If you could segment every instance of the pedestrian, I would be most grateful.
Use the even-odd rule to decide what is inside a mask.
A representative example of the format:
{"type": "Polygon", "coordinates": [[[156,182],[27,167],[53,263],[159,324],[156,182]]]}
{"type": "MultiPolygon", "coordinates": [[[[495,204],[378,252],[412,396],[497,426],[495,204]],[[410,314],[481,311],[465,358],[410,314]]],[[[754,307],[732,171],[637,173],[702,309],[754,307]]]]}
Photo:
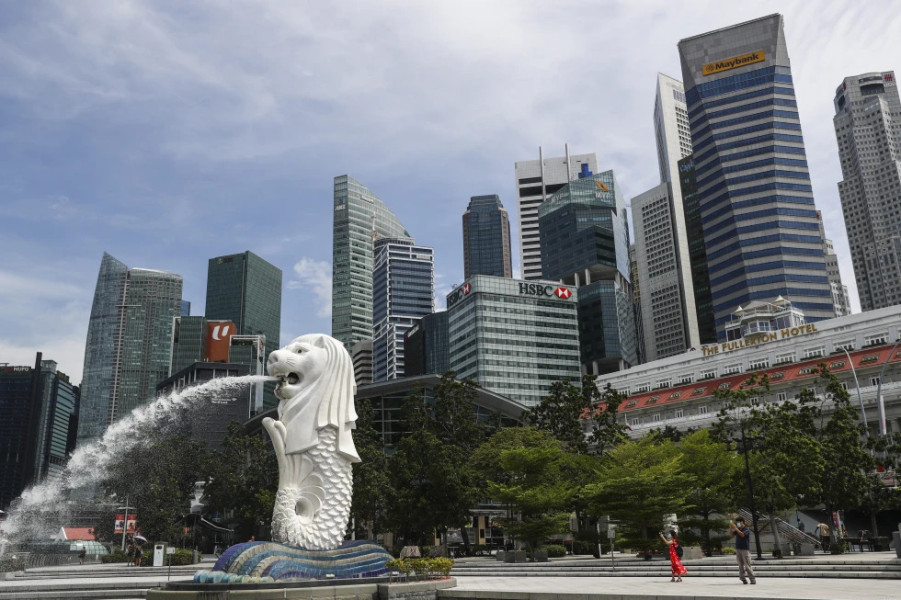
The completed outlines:
{"type": "Polygon", "coordinates": [[[127,559],[127,566],[131,566],[134,562],[135,551],[135,547],[133,543],[129,543],[127,547],[126,553],[127,559]]]}
{"type": "Polygon", "coordinates": [[[824,551],[829,551],[830,541],[830,529],[828,525],[824,522],[820,522],[817,526],[817,531],[821,542],[821,546],[824,551]]]}
{"type": "Polygon", "coordinates": [[[83,546],[78,556],[79,557],[80,565],[83,565],[86,557],[86,548],[83,546]]]}
{"type": "Polygon", "coordinates": [[[669,530],[669,539],[665,536],[663,531],[659,532],[660,538],[668,547],[671,566],[671,582],[682,582],[682,575],[686,574],[687,570],[681,562],[679,554],[682,547],[679,546],[675,529],[669,530]]]}
{"type": "Polygon", "coordinates": [[[142,548],[140,544],[135,546],[134,556],[135,558],[135,566],[140,567],[142,560],[142,548]]]}
{"type": "Polygon", "coordinates": [[[221,550],[220,546],[217,542],[214,547],[213,549],[214,557],[219,558],[221,550]]]}
{"type": "Polygon", "coordinates": [[[806,527],[804,522],[799,518],[798,521],[798,529],[801,533],[805,533],[806,531],[806,527]]]}
{"type": "Polygon", "coordinates": [[[746,525],[744,517],[738,516],[733,523],[730,519],[729,526],[729,534],[735,536],[736,559],[739,567],[739,577],[743,584],[751,583],[756,585],[756,578],[752,567],[750,555],[750,531],[746,525]]]}

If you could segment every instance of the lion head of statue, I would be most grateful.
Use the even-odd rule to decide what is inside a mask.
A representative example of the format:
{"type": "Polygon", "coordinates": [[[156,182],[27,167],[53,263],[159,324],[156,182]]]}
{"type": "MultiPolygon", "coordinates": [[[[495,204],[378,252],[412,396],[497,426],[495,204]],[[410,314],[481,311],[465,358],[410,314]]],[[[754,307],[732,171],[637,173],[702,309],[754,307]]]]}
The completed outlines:
{"type": "Polygon", "coordinates": [[[285,452],[289,454],[304,452],[318,443],[318,432],[325,427],[332,426],[338,430],[338,452],[355,463],[360,460],[354,445],[351,432],[357,418],[354,407],[354,396],[356,388],[352,363],[349,355],[342,344],[330,336],[323,334],[306,334],[295,339],[284,347],[269,354],[267,368],[268,373],[279,380],[274,392],[280,401],[278,407],[279,419],[286,427],[285,452]]]}

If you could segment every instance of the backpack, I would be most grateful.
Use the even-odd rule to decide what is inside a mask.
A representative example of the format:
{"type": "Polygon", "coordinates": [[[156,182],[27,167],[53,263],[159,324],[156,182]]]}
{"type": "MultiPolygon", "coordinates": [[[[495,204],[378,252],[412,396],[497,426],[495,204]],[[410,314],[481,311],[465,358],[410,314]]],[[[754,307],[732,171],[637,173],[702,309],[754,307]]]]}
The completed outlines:
{"type": "Polygon", "coordinates": [[[675,550],[676,554],[679,559],[681,559],[683,555],[683,549],[680,545],[676,545],[675,550]]]}

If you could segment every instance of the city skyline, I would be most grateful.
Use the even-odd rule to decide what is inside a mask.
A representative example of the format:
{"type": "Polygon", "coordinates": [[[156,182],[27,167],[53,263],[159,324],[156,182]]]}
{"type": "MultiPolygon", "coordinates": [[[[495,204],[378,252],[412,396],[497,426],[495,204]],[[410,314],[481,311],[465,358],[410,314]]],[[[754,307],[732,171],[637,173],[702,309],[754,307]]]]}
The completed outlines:
{"type": "Polygon", "coordinates": [[[599,171],[614,169],[628,199],[659,182],[652,118],[657,72],[681,79],[677,41],[779,11],[783,14],[815,199],[836,249],[854,309],[860,310],[837,188],[842,178],[832,121],[835,85],[849,75],[899,69],[901,53],[887,33],[898,18],[888,3],[803,5],[772,2],[725,8],[711,2],[671,5],[590,4],[575,28],[566,6],[498,2],[488,8],[466,3],[403,4],[402,14],[383,6],[351,10],[283,4],[183,8],[166,12],[157,5],[135,2],[107,7],[38,2],[13,6],[1,27],[0,75],[6,80],[0,114],[4,129],[0,247],[6,259],[0,275],[4,311],[0,327],[0,362],[29,365],[40,350],[79,383],[97,264],[105,251],[135,267],[179,273],[184,277],[184,299],[202,307],[207,258],[249,250],[285,271],[281,342],[306,332],[330,332],[332,179],[345,172],[372,189],[424,245],[435,247],[436,301],[440,309],[451,286],[464,280],[459,216],[473,195],[496,194],[512,213],[514,276],[520,276],[517,203],[512,179],[515,161],[562,154],[566,142],[572,154],[597,153],[599,171]]]}

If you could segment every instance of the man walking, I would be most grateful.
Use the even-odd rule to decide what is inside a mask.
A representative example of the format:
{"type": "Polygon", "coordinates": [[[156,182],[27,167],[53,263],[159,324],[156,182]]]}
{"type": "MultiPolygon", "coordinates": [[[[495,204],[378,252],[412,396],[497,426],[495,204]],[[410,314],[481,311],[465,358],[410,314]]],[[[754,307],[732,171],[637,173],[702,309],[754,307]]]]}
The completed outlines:
{"type": "Polygon", "coordinates": [[[831,538],[830,537],[830,529],[828,525],[824,522],[820,522],[817,526],[817,530],[821,541],[821,546],[824,551],[829,551],[831,538]]]}
{"type": "Polygon", "coordinates": [[[739,577],[743,584],[751,583],[756,585],[756,578],[751,564],[750,551],[750,531],[746,525],[743,517],[738,516],[733,523],[730,519],[729,526],[729,530],[730,534],[735,536],[736,559],[739,567],[739,577]]]}

